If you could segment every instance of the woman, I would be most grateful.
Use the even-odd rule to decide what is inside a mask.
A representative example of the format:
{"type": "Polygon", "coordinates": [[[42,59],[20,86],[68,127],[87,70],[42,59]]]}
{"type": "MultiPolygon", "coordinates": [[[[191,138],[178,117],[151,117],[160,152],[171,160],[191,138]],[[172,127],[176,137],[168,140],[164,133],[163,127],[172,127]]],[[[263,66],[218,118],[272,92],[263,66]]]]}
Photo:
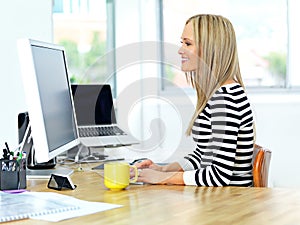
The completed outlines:
{"type": "Polygon", "coordinates": [[[197,102],[195,111],[187,131],[188,135],[192,134],[193,138],[197,145],[195,150],[179,161],[165,166],[160,166],[148,160],[135,164],[140,170],[138,181],[155,184],[173,184],[205,186],[252,186],[252,167],[251,163],[254,143],[253,120],[252,111],[244,90],[244,85],[240,73],[235,34],[233,27],[229,20],[221,16],[211,15],[196,15],[187,20],[182,35],[182,45],[178,52],[181,56],[182,62],[182,69],[186,74],[187,78],[197,93],[197,102]]]}

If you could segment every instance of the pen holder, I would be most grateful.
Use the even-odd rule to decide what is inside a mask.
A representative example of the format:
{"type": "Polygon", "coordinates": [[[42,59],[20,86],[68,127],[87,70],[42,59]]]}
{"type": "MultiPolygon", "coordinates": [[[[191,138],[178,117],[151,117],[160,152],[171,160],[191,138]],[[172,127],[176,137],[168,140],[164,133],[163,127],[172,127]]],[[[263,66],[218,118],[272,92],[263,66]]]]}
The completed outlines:
{"type": "Polygon", "coordinates": [[[25,189],[27,184],[26,179],[26,159],[14,160],[7,160],[1,159],[0,162],[1,169],[0,174],[0,190],[10,190],[25,189]]]}

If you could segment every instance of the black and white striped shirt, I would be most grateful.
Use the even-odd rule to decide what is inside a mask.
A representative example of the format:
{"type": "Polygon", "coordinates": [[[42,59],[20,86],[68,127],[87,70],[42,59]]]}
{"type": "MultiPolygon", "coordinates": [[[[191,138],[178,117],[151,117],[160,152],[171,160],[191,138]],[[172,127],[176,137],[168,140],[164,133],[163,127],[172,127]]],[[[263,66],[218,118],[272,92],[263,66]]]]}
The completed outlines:
{"type": "Polygon", "coordinates": [[[186,185],[209,186],[252,186],[252,160],[254,139],[253,124],[253,117],[251,108],[247,97],[242,87],[237,83],[221,86],[207,103],[206,106],[195,121],[192,131],[193,138],[197,145],[194,151],[186,156],[183,160],[179,162],[184,171],[183,178],[186,185]]]}

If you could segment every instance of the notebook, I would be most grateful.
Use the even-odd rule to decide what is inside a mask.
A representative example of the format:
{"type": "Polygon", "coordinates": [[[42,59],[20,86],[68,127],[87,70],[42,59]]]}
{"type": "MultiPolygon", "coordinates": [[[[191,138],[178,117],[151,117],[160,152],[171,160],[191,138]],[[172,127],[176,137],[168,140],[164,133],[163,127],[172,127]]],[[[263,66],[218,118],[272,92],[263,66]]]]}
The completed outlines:
{"type": "Polygon", "coordinates": [[[0,200],[1,198],[0,207],[0,223],[15,220],[30,218],[36,216],[59,213],[67,211],[71,211],[80,209],[80,207],[69,203],[60,201],[59,194],[57,198],[53,198],[54,194],[44,193],[46,194],[35,192],[26,192],[18,194],[11,194],[3,192],[0,192],[0,200]]]}
{"type": "MultiPolygon", "coordinates": [[[[22,190],[12,190],[4,192],[0,191],[0,223],[5,222],[30,218],[32,219],[43,220],[52,222],[56,222],[80,216],[88,215],[94,213],[100,212],[112,209],[122,207],[121,205],[112,204],[99,202],[93,202],[81,200],[73,197],[53,192],[37,192],[22,190]]],[[[30,222],[25,222],[26,224],[30,224],[30,222]]]]}
{"type": "Polygon", "coordinates": [[[99,147],[122,146],[136,144],[139,142],[132,136],[119,127],[117,124],[111,89],[110,84],[73,84],[71,85],[78,130],[80,140],[82,144],[88,147],[99,147]]]}

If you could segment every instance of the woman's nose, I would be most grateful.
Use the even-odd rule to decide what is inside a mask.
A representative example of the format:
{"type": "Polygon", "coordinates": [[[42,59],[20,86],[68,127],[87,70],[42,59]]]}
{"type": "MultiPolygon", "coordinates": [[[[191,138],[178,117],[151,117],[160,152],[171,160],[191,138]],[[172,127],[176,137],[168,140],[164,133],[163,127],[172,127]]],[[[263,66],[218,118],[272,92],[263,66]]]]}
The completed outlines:
{"type": "Polygon", "coordinates": [[[180,55],[184,54],[184,50],[182,46],[178,49],[178,54],[180,54],[180,55]]]}

